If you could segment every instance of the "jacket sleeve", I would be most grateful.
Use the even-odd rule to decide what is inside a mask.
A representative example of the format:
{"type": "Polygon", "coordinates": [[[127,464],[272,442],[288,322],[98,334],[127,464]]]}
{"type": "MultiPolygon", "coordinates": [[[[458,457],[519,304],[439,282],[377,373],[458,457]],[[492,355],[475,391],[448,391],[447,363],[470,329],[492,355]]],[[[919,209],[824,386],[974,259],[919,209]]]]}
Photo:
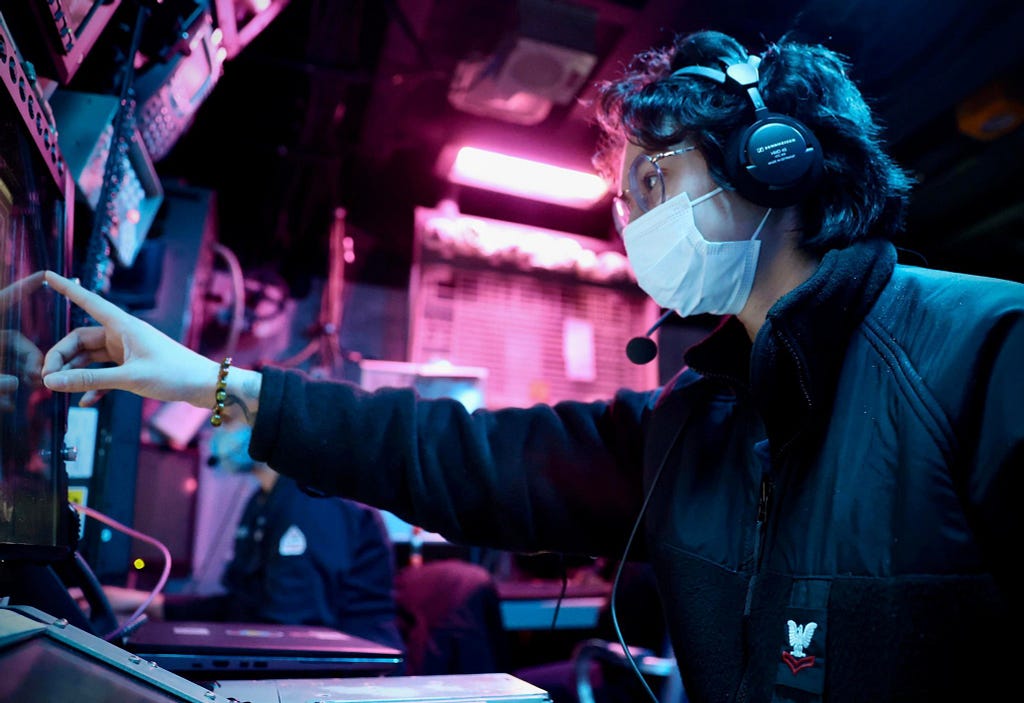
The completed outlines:
{"type": "Polygon", "coordinates": [[[611,402],[569,403],[469,413],[461,403],[447,399],[422,399],[410,388],[383,389],[370,393],[344,381],[314,380],[302,373],[265,367],[258,413],[250,446],[250,455],[305,485],[391,511],[408,522],[439,533],[454,542],[514,550],[619,555],[641,505],[643,428],[657,393],[620,392],[611,402]]]}

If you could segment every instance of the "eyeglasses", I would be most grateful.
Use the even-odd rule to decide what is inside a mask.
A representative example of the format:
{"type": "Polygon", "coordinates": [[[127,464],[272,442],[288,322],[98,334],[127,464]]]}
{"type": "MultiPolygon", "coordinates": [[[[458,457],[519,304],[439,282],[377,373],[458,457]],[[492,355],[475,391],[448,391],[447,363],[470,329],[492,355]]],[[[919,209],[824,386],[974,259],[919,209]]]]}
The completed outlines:
{"type": "Polygon", "coordinates": [[[697,148],[691,145],[651,155],[640,153],[631,163],[628,173],[629,188],[620,192],[613,200],[612,206],[613,222],[620,236],[631,220],[631,201],[638,207],[641,213],[647,213],[665,201],[665,183],[664,174],[658,162],[668,157],[694,150],[697,148]]]}

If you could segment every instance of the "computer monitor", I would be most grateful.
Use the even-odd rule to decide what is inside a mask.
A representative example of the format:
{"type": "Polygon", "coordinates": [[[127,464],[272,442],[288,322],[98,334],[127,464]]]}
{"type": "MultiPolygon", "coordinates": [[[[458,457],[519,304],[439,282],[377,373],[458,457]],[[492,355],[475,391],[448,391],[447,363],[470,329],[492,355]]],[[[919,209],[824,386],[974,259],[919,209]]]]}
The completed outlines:
{"type": "Polygon", "coordinates": [[[0,701],[74,701],[78,703],[182,703],[208,703],[212,700],[228,700],[224,695],[213,696],[209,689],[140,659],[136,656],[85,631],[34,608],[19,606],[0,607],[0,701]]]}
{"type": "Polygon", "coordinates": [[[54,394],[44,387],[39,376],[43,355],[68,329],[68,302],[43,286],[43,272],[48,269],[68,274],[73,197],[71,178],[57,146],[56,127],[47,121],[48,110],[39,97],[23,89],[28,83],[16,45],[6,26],[0,21],[0,62],[10,69],[0,72],[0,199],[0,562],[15,560],[38,562],[64,559],[73,551],[74,515],[68,506],[64,440],[68,402],[65,394],[54,394]]]}
{"type": "Polygon", "coordinates": [[[472,366],[458,366],[442,361],[426,363],[415,363],[398,361],[365,359],[360,361],[360,386],[368,391],[384,387],[412,387],[423,398],[451,398],[459,401],[471,412],[485,406],[486,384],[488,373],[487,368],[472,366]]]}

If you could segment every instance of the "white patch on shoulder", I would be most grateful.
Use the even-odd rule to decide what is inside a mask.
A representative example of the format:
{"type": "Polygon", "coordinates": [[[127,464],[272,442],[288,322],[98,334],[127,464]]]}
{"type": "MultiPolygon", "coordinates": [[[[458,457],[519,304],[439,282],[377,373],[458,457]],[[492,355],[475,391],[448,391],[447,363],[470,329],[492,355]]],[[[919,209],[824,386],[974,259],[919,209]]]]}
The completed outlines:
{"type": "Polygon", "coordinates": [[[306,550],[307,546],[307,542],[304,534],[297,526],[292,525],[283,534],[279,542],[279,554],[282,556],[295,556],[303,554],[306,550]]]}

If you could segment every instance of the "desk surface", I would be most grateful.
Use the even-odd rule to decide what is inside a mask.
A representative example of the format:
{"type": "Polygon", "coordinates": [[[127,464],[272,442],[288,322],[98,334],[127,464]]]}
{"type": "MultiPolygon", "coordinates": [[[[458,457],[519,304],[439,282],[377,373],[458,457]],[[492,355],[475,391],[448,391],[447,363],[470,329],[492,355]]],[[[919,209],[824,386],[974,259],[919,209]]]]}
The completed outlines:
{"type": "Polygon", "coordinates": [[[525,580],[499,581],[496,586],[500,597],[503,622],[506,630],[569,629],[585,629],[594,627],[610,593],[611,584],[600,582],[567,583],[562,598],[562,581],[546,580],[525,580]]]}

